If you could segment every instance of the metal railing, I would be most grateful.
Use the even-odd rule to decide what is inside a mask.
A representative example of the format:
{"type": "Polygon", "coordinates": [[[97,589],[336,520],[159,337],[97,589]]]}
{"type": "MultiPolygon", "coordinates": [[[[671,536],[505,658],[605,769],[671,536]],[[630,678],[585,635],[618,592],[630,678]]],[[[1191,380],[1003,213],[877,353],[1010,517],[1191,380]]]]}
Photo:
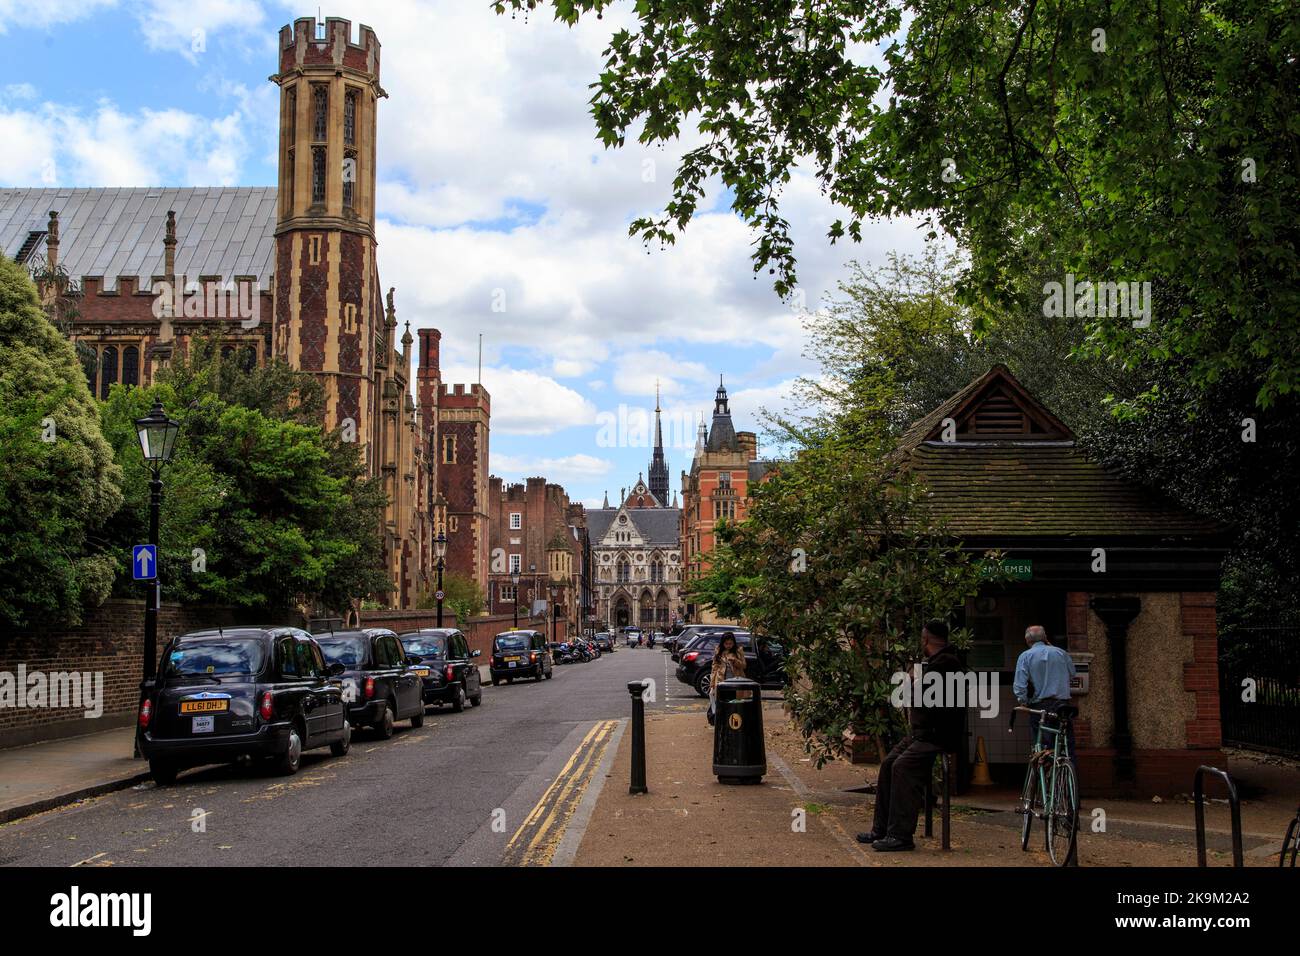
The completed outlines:
{"type": "Polygon", "coordinates": [[[1224,744],[1300,757],[1300,626],[1238,627],[1221,636],[1219,643],[1219,665],[1222,735],[1224,744]]]}
{"type": "Polygon", "coordinates": [[[1226,771],[1207,765],[1202,765],[1197,769],[1194,780],[1194,792],[1197,856],[1197,866],[1203,868],[1207,866],[1204,809],[1204,775],[1208,773],[1218,776],[1226,785],[1231,814],[1233,861],[1234,868],[1244,867],[1241,820],[1240,815],[1240,803],[1236,786],[1230,775],[1226,771]]]}

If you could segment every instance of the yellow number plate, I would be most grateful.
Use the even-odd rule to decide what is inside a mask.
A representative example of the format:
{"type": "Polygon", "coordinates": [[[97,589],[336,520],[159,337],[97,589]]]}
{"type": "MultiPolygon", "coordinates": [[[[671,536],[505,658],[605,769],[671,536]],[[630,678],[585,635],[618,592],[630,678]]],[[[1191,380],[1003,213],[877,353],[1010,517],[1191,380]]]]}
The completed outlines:
{"type": "Polygon", "coordinates": [[[186,701],[180,703],[180,713],[184,714],[199,713],[223,712],[228,709],[229,701],[224,699],[216,699],[212,700],[186,701]]]}
{"type": "Polygon", "coordinates": [[[414,673],[418,676],[423,677],[428,676],[429,672],[428,668],[419,668],[414,670],[414,673]]]}
{"type": "Polygon", "coordinates": [[[518,662],[521,658],[517,656],[512,656],[510,657],[505,657],[504,660],[508,662],[518,662]]]}

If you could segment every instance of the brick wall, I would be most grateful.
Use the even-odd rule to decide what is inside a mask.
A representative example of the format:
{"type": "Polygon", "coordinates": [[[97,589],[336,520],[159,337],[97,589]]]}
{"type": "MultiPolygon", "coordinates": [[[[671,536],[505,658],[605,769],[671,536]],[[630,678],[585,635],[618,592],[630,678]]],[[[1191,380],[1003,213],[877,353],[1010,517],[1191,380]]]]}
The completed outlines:
{"type": "MultiPolygon", "coordinates": [[[[65,629],[35,629],[0,638],[0,673],[17,674],[20,663],[30,672],[39,671],[45,673],[69,672],[103,674],[103,714],[97,718],[84,718],[82,708],[20,707],[0,706],[0,747],[95,732],[126,724],[135,718],[142,667],[144,602],[140,600],[111,600],[88,614],[80,627],[65,629]]],[[[212,626],[252,622],[240,610],[216,607],[188,607],[164,603],[159,618],[159,652],[168,636],[212,626]]]]}
{"type": "MultiPolygon", "coordinates": [[[[436,626],[436,609],[422,610],[362,610],[360,623],[365,627],[387,627],[399,633],[436,626]]],[[[482,663],[487,663],[492,640],[497,634],[513,629],[514,623],[513,615],[490,615],[471,619],[461,630],[466,636],[471,650],[482,650],[482,663]]],[[[531,620],[525,615],[520,615],[519,625],[520,629],[533,629],[541,631],[550,637],[552,632],[550,618],[531,620]]],[[[568,639],[568,629],[564,620],[560,619],[554,628],[555,640],[564,641],[568,639]]],[[[445,608],[443,619],[443,627],[458,627],[455,614],[445,608]]]]}

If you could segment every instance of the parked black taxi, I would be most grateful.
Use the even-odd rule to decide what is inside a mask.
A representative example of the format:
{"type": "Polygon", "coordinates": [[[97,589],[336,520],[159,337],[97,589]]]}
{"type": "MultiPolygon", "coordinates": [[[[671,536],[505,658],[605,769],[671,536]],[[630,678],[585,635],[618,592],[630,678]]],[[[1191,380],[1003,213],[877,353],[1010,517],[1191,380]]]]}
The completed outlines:
{"type": "Polygon", "coordinates": [[[480,650],[469,650],[467,638],[456,628],[430,628],[402,634],[400,640],[407,654],[418,656],[426,672],[422,678],[422,700],[425,705],[432,704],[438,706],[449,702],[454,712],[462,712],[467,700],[474,708],[482,704],[482,679],[476,659],[482,655],[480,650]]]}
{"type": "Polygon", "coordinates": [[[348,720],[354,727],[365,726],[372,728],[384,739],[392,737],[395,721],[409,719],[412,727],[423,726],[425,712],[420,683],[430,670],[418,657],[409,658],[395,632],[385,628],[356,629],[315,634],[328,663],[343,666],[342,677],[348,720]]]}
{"type": "Polygon", "coordinates": [[[504,680],[511,684],[516,678],[531,677],[537,681],[553,678],[553,657],[545,636],[540,632],[533,630],[514,630],[498,634],[493,641],[490,670],[493,686],[504,680]]]}
{"type": "Polygon", "coordinates": [[[242,758],[271,759],[281,773],[292,774],[298,770],[303,751],[328,746],[336,757],[348,753],[352,732],[345,714],[340,666],[327,664],[318,643],[306,632],[292,627],[240,627],[191,632],[167,641],[157,676],[144,683],[138,718],[139,745],[157,785],[172,784],[181,768],[236,761],[242,758]]]}

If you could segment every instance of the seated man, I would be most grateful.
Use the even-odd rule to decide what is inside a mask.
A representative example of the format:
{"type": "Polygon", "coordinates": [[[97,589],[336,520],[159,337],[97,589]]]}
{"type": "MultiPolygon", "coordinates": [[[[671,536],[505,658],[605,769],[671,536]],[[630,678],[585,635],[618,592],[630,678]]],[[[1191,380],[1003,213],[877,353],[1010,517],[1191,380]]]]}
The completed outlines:
{"type": "MultiPolygon", "coordinates": [[[[878,777],[874,818],[872,831],[857,834],[858,842],[871,845],[878,852],[914,850],[913,838],[924,799],[924,788],[931,775],[935,757],[941,753],[956,751],[960,743],[962,709],[945,700],[942,706],[912,706],[909,715],[911,733],[900,741],[883,760],[878,777]]],[[[940,620],[931,620],[922,629],[922,645],[925,656],[921,673],[946,673],[964,670],[955,650],[948,642],[948,626],[940,620]]]]}

